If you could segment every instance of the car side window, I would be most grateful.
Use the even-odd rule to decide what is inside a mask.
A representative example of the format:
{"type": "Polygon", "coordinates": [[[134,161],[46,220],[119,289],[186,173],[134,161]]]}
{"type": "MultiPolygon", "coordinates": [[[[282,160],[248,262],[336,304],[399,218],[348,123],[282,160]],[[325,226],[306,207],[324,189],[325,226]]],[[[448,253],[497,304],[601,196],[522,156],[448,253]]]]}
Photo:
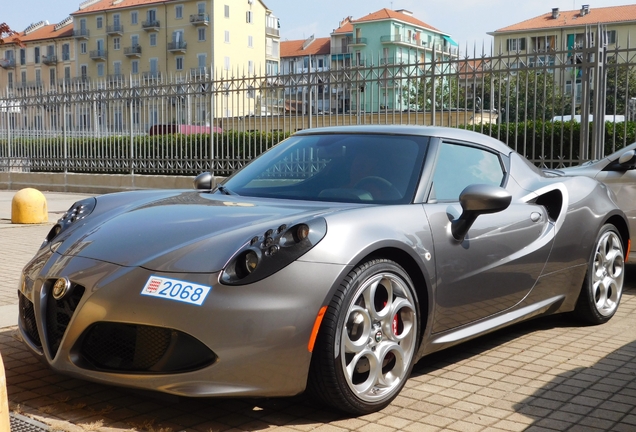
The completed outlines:
{"type": "Polygon", "coordinates": [[[442,143],[433,178],[433,187],[430,199],[440,201],[458,201],[460,194],[464,188],[472,184],[485,184],[497,186],[501,186],[504,179],[505,173],[498,155],[483,149],[469,146],[449,143],[442,143]]]}

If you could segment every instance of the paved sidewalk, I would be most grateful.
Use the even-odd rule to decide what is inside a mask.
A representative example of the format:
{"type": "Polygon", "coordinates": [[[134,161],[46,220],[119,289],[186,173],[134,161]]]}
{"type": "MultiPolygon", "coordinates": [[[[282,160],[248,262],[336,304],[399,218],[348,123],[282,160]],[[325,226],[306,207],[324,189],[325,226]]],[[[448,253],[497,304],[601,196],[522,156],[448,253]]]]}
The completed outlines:
{"type": "Polygon", "coordinates": [[[81,194],[46,194],[50,215],[50,224],[18,226],[9,223],[12,192],[0,191],[0,320],[7,320],[0,330],[0,352],[5,362],[11,410],[53,426],[56,430],[79,431],[100,431],[141,430],[157,432],[249,430],[285,432],[296,431],[361,431],[366,432],[419,431],[635,431],[636,425],[636,267],[627,268],[627,289],[617,315],[608,324],[592,327],[581,327],[562,316],[542,318],[506,329],[423,359],[416,367],[404,390],[392,405],[378,413],[356,418],[347,418],[316,406],[303,396],[277,399],[194,399],[147,393],[96,384],[54,373],[34,358],[22,346],[14,326],[17,320],[16,293],[20,270],[35,252],[53,223],[81,194]]]}

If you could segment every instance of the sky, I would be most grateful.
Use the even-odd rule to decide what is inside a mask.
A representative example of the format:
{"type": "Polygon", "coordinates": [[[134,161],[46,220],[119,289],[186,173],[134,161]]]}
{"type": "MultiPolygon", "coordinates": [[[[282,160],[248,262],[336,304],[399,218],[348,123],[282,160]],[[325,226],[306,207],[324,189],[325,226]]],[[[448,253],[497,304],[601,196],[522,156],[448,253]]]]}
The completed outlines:
{"type": "MultiPolygon", "coordinates": [[[[263,0],[266,5],[280,19],[281,29],[281,40],[305,39],[313,35],[317,38],[329,36],[343,18],[350,16],[355,19],[384,8],[397,10],[404,9],[411,11],[416,18],[450,35],[460,44],[460,51],[472,53],[476,45],[479,50],[485,44],[488,48],[493,38],[486,33],[550,12],[555,7],[565,10],[580,9],[581,5],[588,4],[592,12],[595,7],[602,7],[632,4],[636,1],[606,0],[585,1],[575,0],[450,0],[354,0],[350,1],[336,0],[263,0]]],[[[24,0],[12,1],[11,6],[6,7],[10,0],[0,0],[5,6],[0,9],[0,23],[5,22],[13,29],[19,31],[23,30],[32,23],[47,20],[52,24],[61,21],[71,13],[79,9],[80,0],[24,0]]],[[[230,3],[245,0],[224,0],[230,3]]]]}

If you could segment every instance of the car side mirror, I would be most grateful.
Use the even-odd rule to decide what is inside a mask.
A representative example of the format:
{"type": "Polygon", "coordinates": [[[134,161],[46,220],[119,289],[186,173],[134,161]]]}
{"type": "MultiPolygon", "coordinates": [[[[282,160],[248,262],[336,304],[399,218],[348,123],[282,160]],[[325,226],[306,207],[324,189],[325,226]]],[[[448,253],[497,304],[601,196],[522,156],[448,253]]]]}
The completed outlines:
{"type": "Polygon", "coordinates": [[[636,151],[634,150],[630,150],[621,154],[621,155],[618,160],[619,165],[624,166],[634,165],[633,164],[634,158],[636,155],[636,151]]]}
{"type": "Polygon", "coordinates": [[[461,193],[459,199],[462,209],[462,213],[458,219],[451,221],[451,233],[456,240],[462,241],[470,228],[478,216],[503,211],[510,205],[512,197],[505,189],[495,186],[482,184],[468,185],[461,193]]]}
{"type": "Polygon", "coordinates": [[[211,190],[213,186],[213,182],[214,178],[210,172],[203,172],[195,177],[194,182],[193,180],[193,185],[196,190],[211,190]]]}

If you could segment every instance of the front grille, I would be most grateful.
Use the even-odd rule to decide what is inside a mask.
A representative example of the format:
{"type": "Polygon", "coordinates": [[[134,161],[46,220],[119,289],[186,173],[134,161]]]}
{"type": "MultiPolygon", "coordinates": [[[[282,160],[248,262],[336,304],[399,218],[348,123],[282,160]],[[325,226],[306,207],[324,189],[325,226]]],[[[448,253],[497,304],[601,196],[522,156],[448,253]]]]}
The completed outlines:
{"type": "Polygon", "coordinates": [[[19,305],[21,326],[24,330],[32,343],[41,349],[42,345],[38,332],[33,303],[21,293],[19,293],[19,305]]]}
{"type": "Polygon", "coordinates": [[[195,338],[177,330],[151,326],[116,323],[103,322],[95,324],[88,329],[80,340],[81,345],[80,350],[82,359],[91,366],[99,370],[123,372],[142,372],[169,373],[189,371],[209,365],[216,360],[216,355],[208,348],[195,338]]]}
{"type": "Polygon", "coordinates": [[[56,300],[49,292],[46,298],[46,330],[45,330],[50,357],[54,358],[58,350],[67,327],[84,293],[85,288],[79,285],[73,284],[69,292],[61,300],[56,300]]]}

